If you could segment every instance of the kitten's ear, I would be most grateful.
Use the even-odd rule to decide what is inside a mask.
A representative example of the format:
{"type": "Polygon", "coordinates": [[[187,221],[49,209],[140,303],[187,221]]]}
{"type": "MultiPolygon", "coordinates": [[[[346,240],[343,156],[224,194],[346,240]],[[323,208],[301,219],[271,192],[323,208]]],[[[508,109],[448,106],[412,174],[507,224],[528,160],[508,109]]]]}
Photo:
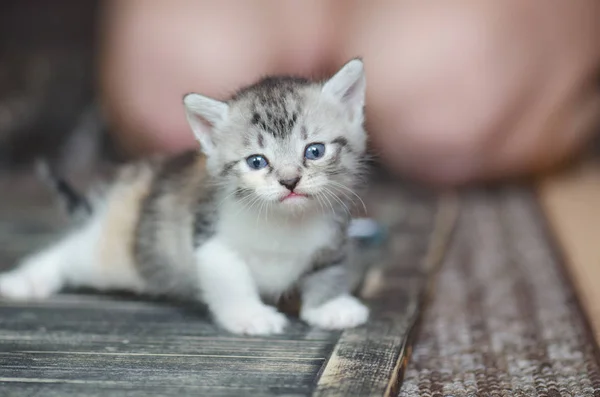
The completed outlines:
{"type": "Polygon", "coordinates": [[[362,121],[366,89],[366,79],[362,60],[358,59],[353,59],[347,63],[332,77],[323,85],[322,92],[337,99],[345,106],[349,113],[350,117],[358,121],[362,121]]]}
{"type": "Polygon", "coordinates": [[[226,103],[195,93],[190,93],[185,95],[183,99],[185,107],[186,116],[192,130],[196,138],[199,142],[203,151],[209,156],[214,149],[214,143],[213,136],[214,126],[225,119],[228,113],[229,107],[226,103]]]}

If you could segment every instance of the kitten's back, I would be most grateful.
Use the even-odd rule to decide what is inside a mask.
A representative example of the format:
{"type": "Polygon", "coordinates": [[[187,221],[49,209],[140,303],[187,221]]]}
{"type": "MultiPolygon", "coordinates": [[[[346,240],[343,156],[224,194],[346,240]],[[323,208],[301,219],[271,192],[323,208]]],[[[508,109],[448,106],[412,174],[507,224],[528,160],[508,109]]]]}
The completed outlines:
{"type": "Polygon", "coordinates": [[[194,249],[201,239],[207,239],[214,231],[213,219],[215,210],[215,184],[211,182],[206,171],[206,157],[195,149],[169,158],[162,159],[153,163],[153,176],[148,192],[140,201],[134,210],[140,214],[135,231],[135,239],[132,249],[137,269],[152,290],[158,293],[179,293],[186,295],[192,292],[188,290],[195,284],[193,268],[194,260],[194,249]]]}

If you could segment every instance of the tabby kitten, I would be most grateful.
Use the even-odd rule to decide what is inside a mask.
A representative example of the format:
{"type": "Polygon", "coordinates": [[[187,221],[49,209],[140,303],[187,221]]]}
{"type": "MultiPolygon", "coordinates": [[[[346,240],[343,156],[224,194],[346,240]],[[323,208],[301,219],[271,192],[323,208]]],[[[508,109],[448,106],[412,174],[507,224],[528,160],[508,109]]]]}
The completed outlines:
{"type": "Polygon", "coordinates": [[[51,246],[27,258],[15,269],[0,276],[0,295],[9,299],[42,299],[67,287],[90,287],[100,290],[126,290],[138,293],[196,297],[206,304],[215,321],[228,331],[241,334],[264,335],[282,333],[288,319],[269,304],[292,289],[298,289],[302,302],[299,317],[310,325],[326,329],[341,329],[360,325],[367,320],[369,311],[352,293],[364,273],[352,259],[352,245],[347,232],[351,218],[348,209],[363,174],[367,136],[362,124],[366,84],[362,61],[354,58],[326,82],[316,82],[294,77],[269,77],[241,90],[225,103],[193,92],[183,100],[188,121],[202,149],[125,166],[101,199],[91,203],[82,198],[81,204],[90,209],[86,220],[72,232],[51,246]]]}

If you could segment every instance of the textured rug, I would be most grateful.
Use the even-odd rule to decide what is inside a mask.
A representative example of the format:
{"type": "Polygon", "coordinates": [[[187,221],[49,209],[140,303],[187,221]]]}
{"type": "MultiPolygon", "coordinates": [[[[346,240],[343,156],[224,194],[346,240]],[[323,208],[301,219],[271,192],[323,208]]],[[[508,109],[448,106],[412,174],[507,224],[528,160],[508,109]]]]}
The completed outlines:
{"type": "Polygon", "coordinates": [[[518,188],[507,188],[499,191],[469,193],[464,198],[454,240],[436,281],[431,302],[425,313],[411,359],[405,372],[399,396],[600,396],[600,370],[592,338],[558,256],[546,234],[544,222],[529,191],[518,188]]]}

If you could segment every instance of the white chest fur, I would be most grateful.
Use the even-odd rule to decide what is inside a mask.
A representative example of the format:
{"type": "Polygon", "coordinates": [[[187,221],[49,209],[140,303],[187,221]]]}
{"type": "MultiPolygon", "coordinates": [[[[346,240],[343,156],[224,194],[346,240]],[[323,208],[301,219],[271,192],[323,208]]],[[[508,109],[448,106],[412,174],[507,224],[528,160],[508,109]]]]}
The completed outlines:
{"type": "Polygon", "coordinates": [[[295,220],[260,217],[255,214],[239,214],[231,213],[222,217],[219,223],[219,238],[223,240],[240,255],[249,268],[255,283],[263,295],[278,295],[290,288],[311,265],[311,259],[318,250],[328,245],[334,237],[337,231],[335,223],[328,217],[321,215],[303,219],[299,218],[295,220]]]}

